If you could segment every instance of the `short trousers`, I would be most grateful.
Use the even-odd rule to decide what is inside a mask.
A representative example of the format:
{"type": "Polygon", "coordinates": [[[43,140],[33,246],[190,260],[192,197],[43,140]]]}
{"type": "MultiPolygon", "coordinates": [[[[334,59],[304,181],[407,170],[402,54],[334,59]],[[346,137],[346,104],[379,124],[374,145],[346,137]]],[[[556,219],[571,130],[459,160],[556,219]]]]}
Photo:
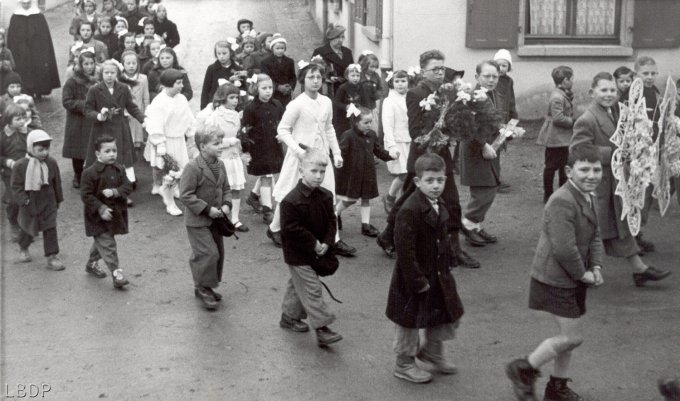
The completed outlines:
{"type": "Polygon", "coordinates": [[[545,311],[558,316],[568,318],[578,318],[586,313],[586,292],[587,288],[585,284],[579,282],[575,288],[567,288],[555,287],[541,282],[532,278],[530,283],[529,306],[530,309],[545,311]]]}

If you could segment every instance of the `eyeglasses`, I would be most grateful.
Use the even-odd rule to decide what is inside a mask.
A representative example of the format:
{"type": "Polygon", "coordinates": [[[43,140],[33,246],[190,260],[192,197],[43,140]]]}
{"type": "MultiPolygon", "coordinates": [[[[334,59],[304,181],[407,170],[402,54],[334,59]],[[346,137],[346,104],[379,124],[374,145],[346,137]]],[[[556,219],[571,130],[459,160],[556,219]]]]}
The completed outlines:
{"type": "Polygon", "coordinates": [[[436,74],[440,74],[445,72],[445,67],[441,66],[440,66],[429,69],[423,70],[423,72],[431,71],[435,73],[436,74]]]}

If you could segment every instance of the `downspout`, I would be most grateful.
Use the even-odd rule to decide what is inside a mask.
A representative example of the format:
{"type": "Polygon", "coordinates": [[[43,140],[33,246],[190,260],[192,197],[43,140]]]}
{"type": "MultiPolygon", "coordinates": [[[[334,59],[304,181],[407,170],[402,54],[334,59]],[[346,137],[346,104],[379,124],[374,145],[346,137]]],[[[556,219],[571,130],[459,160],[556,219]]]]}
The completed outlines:
{"type": "Polygon", "coordinates": [[[383,70],[388,69],[388,70],[393,69],[394,45],[393,34],[394,36],[394,6],[395,0],[383,0],[383,7],[382,14],[383,20],[381,36],[381,42],[380,46],[381,52],[380,58],[381,62],[381,67],[383,70]]]}

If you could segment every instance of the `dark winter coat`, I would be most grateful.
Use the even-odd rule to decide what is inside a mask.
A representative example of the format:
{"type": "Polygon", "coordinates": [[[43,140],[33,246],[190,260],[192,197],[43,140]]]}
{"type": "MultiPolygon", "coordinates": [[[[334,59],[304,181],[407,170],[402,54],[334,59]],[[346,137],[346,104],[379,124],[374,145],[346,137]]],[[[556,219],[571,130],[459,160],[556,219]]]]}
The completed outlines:
{"type": "Polygon", "coordinates": [[[360,85],[356,85],[346,82],[339,86],[333,98],[333,125],[336,133],[339,137],[344,132],[352,128],[350,120],[347,116],[347,107],[350,103],[354,103],[356,107],[360,105],[360,85]]]}
{"type": "Polygon", "coordinates": [[[392,161],[388,152],[384,149],[375,132],[371,130],[364,133],[351,129],[342,134],[339,140],[339,145],[343,161],[343,167],[336,170],[336,194],[353,199],[372,199],[379,196],[378,189],[374,155],[384,161],[392,161]]]}
{"type": "Polygon", "coordinates": [[[253,141],[253,144],[242,141],[243,152],[250,153],[252,158],[247,167],[248,174],[257,176],[280,173],[284,157],[283,148],[276,138],[278,125],[284,113],[284,109],[280,102],[274,99],[267,102],[261,102],[258,96],[243,110],[242,127],[251,127],[247,135],[249,139],[253,141]]]}
{"type": "Polygon", "coordinates": [[[6,92],[5,77],[11,72],[15,70],[16,64],[12,52],[6,47],[0,47],[0,95],[4,95],[6,92]]]}
{"type": "Polygon", "coordinates": [[[128,234],[128,226],[127,198],[132,191],[132,184],[127,178],[124,166],[117,164],[107,165],[97,161],[92,165],[84,170],[81,179],[81,198],[84,204],[84,219],[86,236],[97,236],[107,232],[115,235],[128,234]],[[104,221],[99,213],[109,207],[112,211],[112,220],[104,221]],[[103,189],[115,189],[114,193],[117,192],[114,197],[106,198],[103,194],[103,189]]]}
{"type": "MultiPolygon", "coordinates": [[[[485,144],[491,144],[499,134],[497,131],[490,135],[483,141],[477,139],[461,141],[460,145],[461,169],[460,181],[461,185],[472,186],[493,187],[499,185],[501,177],[500,150],[496,151],[498,156],[494,159],[485,159],[482,152],[485,144]]],[[[495,108],[497,97],[495,91],[487,92],[488,99],[485,107],[495,108]]]]}
{"type": "Polygon", "coordinates": [[[185,207],[184,219],[186,227],[208,227],[212,224],[212,220],[209,216],[209,211],[211,207],[220,208],[224,205],[229,205],[231,209],[230,194],[230,188],[224,163],[218,159],[219,169],[218,177],[215,177],[202,155],[198,155],[185,166],[182,173],[179,184],[180,194],[180,200],[185,207]]]}
{"type": "Polygon", "coordinates": [[[20,159],[14,166],[11,179],[11,188],[15,202],[20,206],[18,219],[20,227],[26,232],[32,236],[36,236],[39,232],[56,227],[57,221],[57,212],[59,205],[63,200],[63,196],[59,168],[56,161],[49,156],[45,161],[48,167],[48,181],[49,185],[45,185],[38,191],[25,191],[25,180],[26,170],[29,162],[28,158],[20,159]]]}
{"type": "MultiPolygon", "coordinates": [[[[16,162],[26,156],[27,150],[27,138],[28,132],[23,133],[19,131],[16,131],[10,135],[7,135],[7,131],[11,131],[9,126],[5,126],[0,132],[0,170],[2,173],[2,177],[9,181],[13,171],[6,164],[7,160],[10,159],[16,162]]],[[[9,187],[4,190],[10,192],[9,187]]]]}
{"type": "Polygon", "coordinates": [[[142,124],[144,120],[144,115],[134,101],[128,86],[116,81],[114,85],[114,92],[112,96],[105,83],[101,82],[89,89],[86,100],[86,117],[93,123],[89,138],[86,166],[93,164],[96,159],[94,152],[94,142],[99,136],[107,134],[115,139],[117,147],[117,163],[122,164],[127,167],[131,167],[135,161],[132,139],[128,120],[124,114],[124,109],[142,124]],[[116,115],[112,115],[106,120],[102,122],[97,120],[97,114],[105,107],[111,110],[115,108],[121,109],[116,115]]]}
{"type": "Polygon", "coordinates": [[[156,18],[154,20],[155,33],[163,38],[167,46],[173,48],[180,43],[180,36],[177,27],[175,23],[167,19],[160,21],[156,18]]]}
{"type": "Polygon", "coordinates": [[[272,55],[272,52],[263,48],[253,52],[244,58],[242,62],[243,68],[247,70],[248,74],[250,75],[261,72],[261,65],[262,61],[272,55]]]}
{"type": "Polygon", "coordinates": [[[463,305],[457,292],[455,279],[451,273],[452,259],[451,233],[447,229],[448,212],[441,199],[438,202],[439,214],[435,211],[429,199],[417,189],[403,204],[397,215],[394,235],[397,258],[390,285],[386,313],[387,317],[398,325],[408,328],[425,328],[456,322],[464,313],[463,305]],[[421,293],[429,283],[430,289],[421,293]]]}
{"type": "Polygon", "coordinates": [[[327,44],[314,50],[312,56],[320,55],[327,65],[327,69],[326,73],[328,78],[333,77],[341,78],[332,85],[332,92],[328,95],[332,98],[341,84],[345,82],[344,74],[347,67],[354,62],[352,51],[349,48],[342,46],[341,51],[343,57],[339,57],[328,43],[327,44]]]}
{"type": "Polygon", "coordinates": [[[515,103],[514,82],[512,78],[507,75],[501,75],[498,80],[494,93],[496,96],[496,108],[503,113],[503,123],[507,123],[511,119],[517,119],[518,115],[515,103]]]}
{"type": "Polygon", "coordinates": [[[89,88],[97,83],[94,77],[89,77],[78,71],[77,70],[73,77],[69,78],[62,89],[62,102],[63,106],[66,110],[66,118],[64,140],[62,151],[63,158],[80,159],[85,160],[88,152],[89,137],[92,130],[93,122],[86,118],[86,99],[89,88]]]}
{"type": "Polygon", "coordinates": [[[205,74],[202,89],[200,107],[202,111],[212,100],[214,94],[219,87],[218,80],[222,78],[227,80],[237,72],[242,70],[241,66],[234,62],[227,68],[223,67],[217,59],[215,62],[208,67],[205,74]]]}
{"type": "Polygon", "coordinates": [[[139,26],[139,22],[144,16],[139,9],[140,8],[135,8],[135,10],[131,12],[128,9],[120,14],[127,20],[128,24],[128,30],[137,34],[143,33],[143,26],[139,26]]]}
{"type": "Polygon", "coordinates": [[[94,36],[94,39],[99,41],[103,43],[107,47],[108,51],[108,55],[112,57],[119,52],[120,48],[119,49],[120,41],[118,36],[112,32],[107,35],[103,35],[99,34],[94,36]]]}
{"type": "MultiPolygon", "coordinates": [[[[162,90],[162,86],[160,82],[160,76],[165,69],[158,64],[151,69],[147,75],[149,87],[150,101],[152,101],[155,97],[162,90]]],[[[183,88],[181,94],[185,96],[188,101],[192,99],[193,95],[193,90],[186,71],[180,68],[179,70],[183,75],[183,88]]]]}
{"type": "Polygon", "coordinates": [[[300,180],[295,188],[289,192],[280,204],[281,212],[281,231],[282,245],[285,263],[296,266],[310,266],[316,258],[315,247],[316,241],[327,244],[331,249],[335,243],[336,225],[336,218],[332,193],[326,189],[321,187],[313,189],[304,184],[300,180]]]}
{"type": "Polygon", "coordinates": [[[371,74],[371,76],[365,75],[362,74],[362,79],[360,83],[360,104],[372,110],[376,108],[378,100],[384,96],[384,86],[381,84],[382,80],[377,74],[371,74]]]}
{"type": "Polygon", "coordinates": [[[16,64],[16,72],[20,74],[23,80],[22,91],[30,95],[48,95],[52,90],[60,87],[59,75],[50,31],[44,15],[39,13],[26,16],[15,14],[11,17],[6,39],[8,48],[13,52],[16,64]]]}
{"type": "Polygon", "coordinates": [[[284,55],[280,58],[273,55],[273,54],[262,61],[260,66],[262,73],[269,75],[272,79],[274,86],[274,99],[279,100],[284,107],[292,100],[292,92],[286,95],[277,90],[277,86],[288,84],[294,90],[297,83],[294,60],[284,55]]]}

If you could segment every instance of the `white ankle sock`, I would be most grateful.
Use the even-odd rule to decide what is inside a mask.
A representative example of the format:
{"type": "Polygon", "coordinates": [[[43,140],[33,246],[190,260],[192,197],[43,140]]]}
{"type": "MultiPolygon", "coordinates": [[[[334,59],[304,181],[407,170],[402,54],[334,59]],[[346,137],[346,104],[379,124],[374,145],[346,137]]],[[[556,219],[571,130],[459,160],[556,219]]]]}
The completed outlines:
{"type": "Polygon", "coordinates": [[[361,220],[362,224],[370,224],[371,207],[369,206],[361,206],[360,212],[361,216],[361,220]]]}

